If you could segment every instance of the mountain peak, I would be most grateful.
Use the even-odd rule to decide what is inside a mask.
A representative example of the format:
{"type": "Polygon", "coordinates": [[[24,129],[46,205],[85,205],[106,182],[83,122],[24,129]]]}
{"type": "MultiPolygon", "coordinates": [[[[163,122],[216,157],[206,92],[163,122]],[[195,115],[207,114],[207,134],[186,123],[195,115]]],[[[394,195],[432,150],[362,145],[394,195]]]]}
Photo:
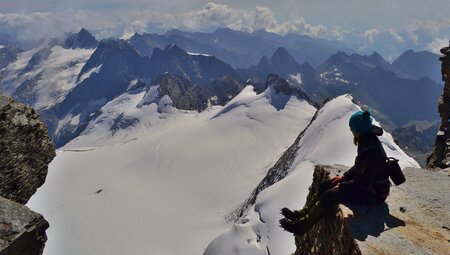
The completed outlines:
{"type": "Polygon", "coordinates": [[[74,34],[70,34],[66,39],[64,44],[66,48],[70,48],[75,49],[77,48],[92,49],[98,46],[99,41],[87,30],[85,28],[81,28],[79,32],[74,34]]]}
{"type": "Polygon", "coordinates": [[[294,96],[294,95],[299,99],[303,99],[309,102],[310,101],[307,95],[298,86],[295,86],[289,82],[289,81],[282,77],[276,74],[270,73],[267,78],[266,82],[265,83],[266,88],[273,88],[275,92],[277,95],[281,93],[288,96],[294,96]]]}
{"type": "Polygon", "coordinates": [[[273,65],[277,68],[277,72],[280,73],[293,73],[297,72],[300,68],[300,66],[296,61],[289,53],[285,48],[281,47],[279,47],[273,54],[271,58],[271,61],[273,65]]]}
{"type": "Polygon", "coordinates": [[[291,57],[288,52],[284,47],[278,47],[274,53],[273,52],[272,59],[275,57],[280,56],[287,57],[291,57]]]}
{"type": "Polygon", "coordinates": [[[369,57],[371,59],[380,59],[384,60],[384,59],[378,52],[374,51],[369,57]]]}

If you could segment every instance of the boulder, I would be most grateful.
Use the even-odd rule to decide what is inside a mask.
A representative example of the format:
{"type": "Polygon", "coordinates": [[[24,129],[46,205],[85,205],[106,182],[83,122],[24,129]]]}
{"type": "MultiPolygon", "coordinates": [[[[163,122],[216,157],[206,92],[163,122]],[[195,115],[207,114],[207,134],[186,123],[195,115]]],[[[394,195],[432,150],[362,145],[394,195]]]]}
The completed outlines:
{"type": "Polygon", "coordinates": [[[55,149],[48,135],[46,126],[40,119],[39,114],[32,109],[22,104],[14,102],[11,98],[0,95],[0,183],[0,196],[10,199],[19,203],[25,204],[29,199],[44,182],[47,174],[48,165],[55,156],[55,149]]]}

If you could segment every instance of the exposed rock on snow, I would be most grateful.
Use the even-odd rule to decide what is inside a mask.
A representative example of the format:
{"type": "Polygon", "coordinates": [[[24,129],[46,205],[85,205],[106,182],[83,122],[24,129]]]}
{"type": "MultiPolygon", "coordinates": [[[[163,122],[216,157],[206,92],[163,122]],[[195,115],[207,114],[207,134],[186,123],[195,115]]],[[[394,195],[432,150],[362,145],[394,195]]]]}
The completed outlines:
{"type": "Polygon", "coordinates": [[[44,182],[47,174],[48,163],[52,160],[55,155],[55,151],[52,143],[48,136],[46,127],[40,118],[38,113],[22,104],[13,102],[11,98],[0,95],[0,170],[0,195],[4,197],[20,203],[26,203],[28,200],[44,182]]]}
{"type": "Polygon", "coordinates": [[[0,196],[0,254],[5,255],[20,255],[24,254],[29,255],[38,255],[42,254],[47,237],[46,236],[45,231],[49,226],[47,221],[41,215],[30,210],[27,207],[15,202],[4,198],[0,196]]]}
{"type": "Polygon", "coordinates": [[[47,129],[35,111],[22,104],[16,103],[10,98],[0,95],[0,211],[0,255],[17,255],[21,254],[38,255],[42,253],[46,239],[45,230],[49,227],[48,223],[41,215],[31,211],[24,205],[35,192],[44,182],[46,178],[48,165],[55,155],[55,150],[47,133],[47,129]]]}

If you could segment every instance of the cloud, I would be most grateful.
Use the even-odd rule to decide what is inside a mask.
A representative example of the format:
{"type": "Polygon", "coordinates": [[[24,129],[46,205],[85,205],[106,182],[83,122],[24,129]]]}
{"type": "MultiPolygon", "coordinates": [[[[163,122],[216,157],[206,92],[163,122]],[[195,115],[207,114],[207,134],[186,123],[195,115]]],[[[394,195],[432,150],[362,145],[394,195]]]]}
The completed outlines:
{"type": "Polygon", "coordinates": [[[388,31],[389,33],[392,37],[397,43],[403,43],[405,41],[401,35],[394,29],[393,28],[389,28],[388,31]]]}
{"type": "Polygon", "coordinates": [[[20,40],[37,40],[47,36],[54,36],[59,35],[65,32],[71,32],[79,30],[82,27],[88,27],[91,29],[110,29],[114,27],[116,23],[100,18],[98,14],[87,11],[67,11],[65,12],[56,13],[44,12],[35,12],[27,14],[11,13],[0,13],[0,33],[5,33],[15,35],[20,40]]]}
{"type": "Polygon", "coordinates": [[[267,7],[259,6],[246,9],[236,9],[224,4],[208,3],[197,9],[176,13],[166,12],[155,9],[120,11],[120,13],[107,12],[103,13],[87,11],[44,12],[37,12],[26,14],[0,13],[0,32],[15,34],[21,39],[37,39],[49,35],[53,36],[69,31],[75,31],[83,27],[96,31],[98,37],[116,36],[129,37],[136,32],[146,32],[166,30],[174,28],[189,31],[209,31],[219,27],[226,27],[234,30],[252,32],[262,29],[283,35],[289,33],[299,33],[317,37],[327,35],[328,28],[321,24],[309,24],[302,18],[297,18],[280,23],[276,18],[272,10],[267,7]]]}
{"type": "Polygon", "coordinates": [[[367,41],[368,39],[369,43],[373,44],[376,37],[381,34],[380,30],[374,28],[369,30],[368,30],[363,34],[367,41]]]}
{"type": "Polygon", "coordinates": [[[345,34],[347,34],[347,32],[340,26],[333,26],[331,29],[330,33],[332,37],[339,41],[343,41],[345,38],[345,34]]]}
{"type": "Polygon", "coordinates": [[[450,31],[450,18],[443,18],[436,20],[416,20],[418,19],[408,20],[406,28],[408,34],[413,43],[417,45],[419,44],[422,37],[435,38],[442,37],[443,35],[447,36],[450,31]]]}
{"type": "Polygon", "coordinates": [[[449,41],[450,37],[448,38],[437,38],[433,41],[427,45],[426,49],[434,53],[439,54],[440,54],[440,49],[444,47],[448,47],[449,45],[449,41]]]}

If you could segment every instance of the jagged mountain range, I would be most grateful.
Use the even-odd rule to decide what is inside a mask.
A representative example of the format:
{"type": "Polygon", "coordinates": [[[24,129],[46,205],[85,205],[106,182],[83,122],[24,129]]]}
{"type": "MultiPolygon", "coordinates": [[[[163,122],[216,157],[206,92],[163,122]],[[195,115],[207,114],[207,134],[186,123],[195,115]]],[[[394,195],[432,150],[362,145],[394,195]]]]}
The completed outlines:
{"type": "Polygon", "coordinates": [[[162,48],[170,44],[176,44],[189,52],[201,52],[213,55],[237,68],[247,67],[256,64],[263,55],[267,55],[271,53],[281,46],[287,49],[299,63],[307,62],[315,66],[320,64],[330,55],[339,50],[343,50],[349,52],[353,52],[348,47],[338,42],[333,42],[329,41],[296,34],[288,34],[283,36],[263,30],[259,30],[251,33],[236,31],[226,28],[220,28],[211,33],[193,32],[185,32],[174,29],[162,34],[136,34],[130,38],[130,43],[140,52],[144,55],[151,55],[155,48],[162,48]]]}
{"type": "Polygon", "coordinates": [[[274,73],[291,85],[285,87],[294,88],[301,97],[306,97],[319,106],[324,100],[348,93],[353,95],[356,101],[370,108],[382,122],[393,129],[413,121],[433,121],[438,118],[435,103],[443,87],[427,77],[437,78],[431,69],[418,68],[422,65],[433,66],[438,60],[433,61],[432,54],[408,51],[391,64],[377,53],[367,56],[346,53],[333,48],[330,42],[293,35],[281,36],[263,31],[248,33],[238,32],[227,29],[220,29],[212,33],[190,33],[172,30],[162,35],[150,34],[136,34],[128,40],[110,39],[99,41],[86,30],[82,29],[77,33],[69,33],[59,38],[51,38],[42,43],[41,47],[25,52],[11,46],[1,48],[1,62],[5,66],[0,73],[0,90],[38,109],[45,118],[57,146],[62,146],[82,132],[89,122],[96,117],[101,106],[128,91],[159,85],[161,93],[170,97],[175,106],[180,109],[201,111],[212,105],[224,105],[241,91],[247,82],[251,82],[258,93],[262,93],[274,73]],[[303,59],[297,54],[301,46],[304,53],[321,51],[327,58],[321,63],[316,59],[313,66],[308,63],[298,64],[303,59]],[[235,69],[236,62],[229,59],[238,56],[248,59],[250,53],[253,60],[262,55],[255,66],[235,69]],[[222,61],[221,57],[231,61],[232,65],[222,61]],[[277,48],[273,45],[286,45],[277,48]],[[272,51],[271,58],[266,57],[272,51]],[[298,48],[291,48],[298,44],[298,48]]]}

